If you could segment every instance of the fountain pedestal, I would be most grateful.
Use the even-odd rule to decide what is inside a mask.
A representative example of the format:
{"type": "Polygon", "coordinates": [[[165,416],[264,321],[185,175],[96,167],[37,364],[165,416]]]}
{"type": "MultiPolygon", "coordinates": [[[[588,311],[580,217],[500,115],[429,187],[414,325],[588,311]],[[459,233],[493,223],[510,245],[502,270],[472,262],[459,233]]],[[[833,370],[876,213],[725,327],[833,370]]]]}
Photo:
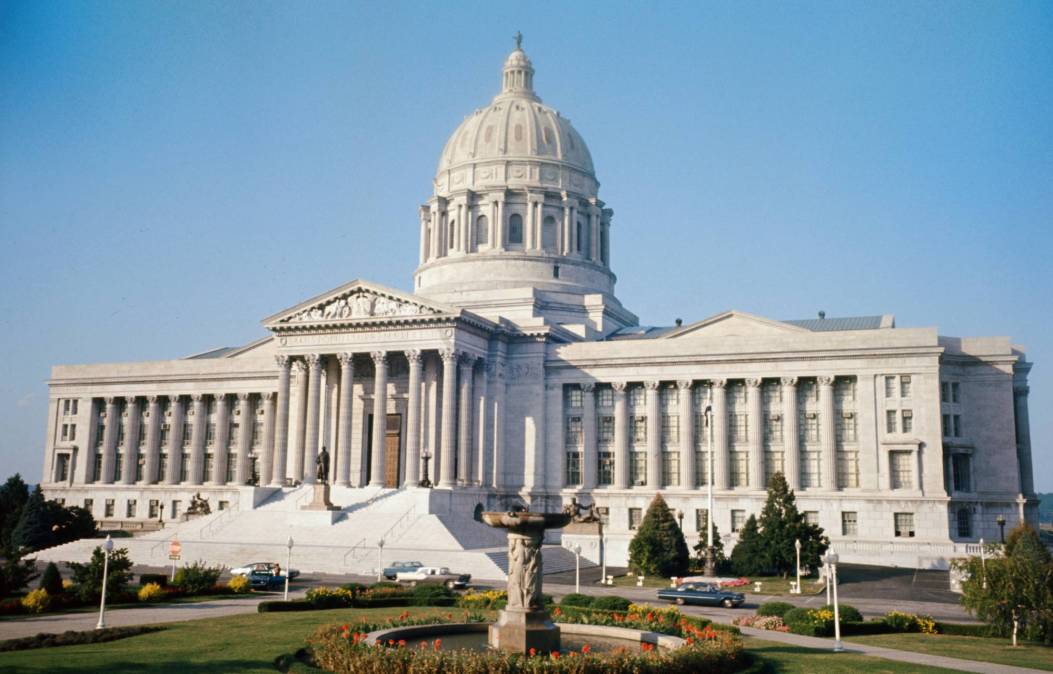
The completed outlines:
{"type": "Polygon", "coordinates": [[[525,654],[532,649],[542,654],[560,650],[560,630],[551,620],[543,605],[541,588],[543,569],[541,549],[545,528],[561,528],[571,521],[570,515],[561,513],[534,513],[524,511],[520,512],[483,512],[483,520],[490,526],[508,529],[508,605],[500,612],[498,621],[489,627],[489,643],[491,647],[525,654]]]}

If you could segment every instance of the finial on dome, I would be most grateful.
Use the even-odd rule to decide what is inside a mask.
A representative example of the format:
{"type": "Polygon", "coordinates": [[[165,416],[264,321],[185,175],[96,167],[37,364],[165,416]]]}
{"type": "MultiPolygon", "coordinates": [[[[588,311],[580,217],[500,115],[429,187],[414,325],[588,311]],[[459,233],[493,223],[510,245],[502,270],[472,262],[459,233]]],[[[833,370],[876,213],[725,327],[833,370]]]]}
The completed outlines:
{"type": "Polygon", "coordinates": [[[514,37],[516,44],[516,49],[521,49],[522,37],[522,33],[517,30],[514,37]]]}
{"type": "Polygon", "coordinates": [[[517,31],[514,36],[516,47],[505,60],[503,71],[503,78],[502,95],[511,94],[536,98],[533,89],[533,77],[534,71],[529,58],[521,48],[523,34],[517,31]]]}

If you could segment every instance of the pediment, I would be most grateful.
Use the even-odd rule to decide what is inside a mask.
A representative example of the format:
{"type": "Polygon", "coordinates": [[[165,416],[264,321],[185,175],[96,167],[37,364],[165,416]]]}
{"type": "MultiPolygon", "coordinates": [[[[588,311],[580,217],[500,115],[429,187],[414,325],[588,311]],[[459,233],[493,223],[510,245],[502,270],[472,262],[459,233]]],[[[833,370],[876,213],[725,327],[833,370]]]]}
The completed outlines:
{"type": "Polygon", "coordinates": [[[808,333],[808,330],[782,322],[738,311],[727,311],[683,327],[666,336],[669,339],[688,337],[754,337],[777,336],[798,333],[808,333]]]}
{"type": "Polygon", "coordinates": [[[406,293],[361,281],[353,281],[348,284],[308,300],[265,319],[263,323],[269,329],[279,329],[285,327],[296,327],[317,324],[334,324],[375,319],[410,319],[459,313],[455,309],[434,303],[406,293]]]}

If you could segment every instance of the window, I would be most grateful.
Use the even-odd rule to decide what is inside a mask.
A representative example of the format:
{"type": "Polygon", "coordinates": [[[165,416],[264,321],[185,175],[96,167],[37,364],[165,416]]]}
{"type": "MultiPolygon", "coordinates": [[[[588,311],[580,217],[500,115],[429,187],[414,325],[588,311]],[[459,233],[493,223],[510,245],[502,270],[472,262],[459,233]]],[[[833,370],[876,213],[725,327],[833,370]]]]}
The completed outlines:
{"type": "Polygon", "coordinates": [[[85,498],[83,504],[83,508],[89,512],[89,513],[93,513],[93,508],[94,502],[92,498],[85,498]]]}
{"type": "Polygon", "coordinates": [[[842,404],[856,400],[856,382],[855,378],[838,378],[835,382],[835,400],[842,404]]]}
{"type": "Polygon", "coordinates": [[[858,452],[852,451],[837,451],[837,478],[839,486],[843,488],[859,488],[859,467],[858,452]]]}
{"type": "Polygon", "coordinates": [[[634,386],[630,388],[630,405],[637,408],[642,407],[646,404],[644,387],[640,386],[634,386]]]}
{"type": "Polygon", "coordinates": [[[913,473],[911,465],[912,456],[912,452],[908,451],[891,451],[889,455],[891,486],[892,489],[909,489],[914,487],[913,482],[913,473]]]}
{"type": "Polygon", "coordinates": [[[777,444],[783,442],[782,431],[782,417],[778,414],[768,414],[765,420],[764,439],[767,444],[777,444]]]}
{"type": "Polygon", "coordinates": [[[646,485],[647,475],[647,452],[633,451],[630,455],[631,464],[630,468],[632,477],[632,483],[637,486],[646,485]]]}
{"type": "Polygon", "coordinates": [[[731,487],[748,487],[748,452],[742,452],[734,451],[729,453],[730,473],[730,477],[731,487]]]}
{"type": "Polygon", "coordinates": [[[183,447],[188,447],[191,445],[193,434],[193,422],[185,422],[183,428],[183,434],[182,441],[183,447]]]}
{"type": "Polygon", "coordinates": [[[136,462],[135,477],[135,482],[141,482],[143,478],[143,471],[145,462],[145,458],[141,454],[136,462]]]}
{"type": "Polygon", "coordinates": [[[819,524],[819,515],[818,511],[803,511],[804,520],[806,523],[811,525],[818,526],[819,524]]]}
{"type": "Polygon", "coordinates": [[[448,227],[448,243],[451,250],[456,247],[456,220],[449,220],[448,227]]]}
{"type": "Polygon", "coordinates": [[[961,538],[972,538],[971,516],[971,512],[969,508],[962,508],[958,509],[956,516],[957,522],[957,535],[961,538]]]}
{"type": "Polygon", "coordinates": [[[552,216],[546,216],[543,221],[542,228],[542,247],[549,252],[556,252],[558,247],[557,242],[557,227],[555,218],[552,216]]]}
{"type": "Polygon", "coordinates": [[[61,441],[69,441],[69,424],[62,424],[61,429],[61,441]]]}
{"type": "Polygon", "coordinates": [[[112,479],[114,482],[118,481],[123,473],[124,453],[116,453],[115,458],[114,467],[112,479]]]}
{"type": "Polygon", "coordinates": [[[913,424],[913,417],[912,410],[904,409],[902,412],[902,433],[908,433],[912,432],[913,424]]]}
{"type": "Polygon", "coordinates": [[[161,426],[160,439],[160,446],[167,447],[169,443],[170,439],[171,428],[171,424],[167,423],[163,423],[161,426]]]}
{"type": "Polygon", "coordinates": [[[149,519],[157,519],[160,514],[160,501],[156,499],[150,499],[148,505],[148,515],[149,519]]]}
{"type": "Polygon", "coordinates": [[[117,433],[116,446],[120,447],[124,445],[125,433],[125,424],[117,420],[117,433]]]}
{"type": "Polygon", "coordinates": [[[126,503],[126,518],[135,518],[137,515],[137,501],[134,499],[128,499],[126,503]]]}
{"type": "Polygon", "coordinates": [[[57,463],[55,479],[58,482],[62,482],[67,480],[69,476],[69,465],[70,455],[66,453],[57,454],[57,463]]]}
{"type": "Polygon", "coordinates": [[[913,513],[894,513],[894,537],[915,537],[914,520],[913,513]]]}
{"type": "Polygon", "coordinates": [[[940,388],[941,396],[941,402],[945,403],[950,401],[949,388],[949,382],[941,382],[940,388]]]}
{"type": "Polygon", "coordinates": [[[577,225],[576,250],[583,255],[587,255],[590,247],[590,238],[587,223],[579,219],[577,225]]]}
{"type": "Polygon", "coordinates": [[[886,433],[897,433],[897,410],[886,410],[886,433]]]}
{"type": "Polygon", "coordinates": [[[187,481],[189,472],[189,454],[183,453],[180,460],[180,474],[179,481],[183,482],[187,481]]]}
{"type": "Polygon", "coordinates": [[[912,378],[908,375],[900,376],[900,398],[910,398],[912,390],[912,378]]]}
{"type": "Polygon", "coordinates": [[[233,483],[236,477],[237,457],[236,453],[228,453],[227,458],[226,474],[225,483],[233,483]]]}
{"type": "Polygon", "coordinates": [[[566,469],[565,484],[572,485],[577,485],[582,484],[581,461],[581,453],[576,451],[566,452],[566,469]]]}
{"type": "Polygon", "coordinates": [[[215,442],[216,432],[216,422],[209,422],[206,426],[206,446],[210,447],[214,446],[215,442]]]}
{"type": "Polygon", "coordinates": [[[729,395],[729,402],[733,405],[744,405],[746,402],[746,387],[742,381],[733,383],[728,387],[729,395]]]}
{"type": "Polygon", "coordinates": [[[820,485],[820,475],[819,470],[820,456],[820,452],[814,451],[802,451],[800,454],[800,483],[802,488],[818,488],[820,485]]]}
{"type": "Polygon", "coordinates": [[[841,513],[841,527],[843,536],[853,536],[858,535],[858,520],[856,512],[845,511],[841,513]]]}
{"type": "Polygon", "coordinates": [[[695,455],[696,459],[695,468],[695,484],[699,486],[708,486],[709,465],[708,464],[708,451],[696,451],[695,455]]]}
{"type": "Polygon", "coordinates": [[[62,415],[70,415],[70,406],[71,400],[67,399],[63,401],[63,408],[62,415]]]}
{"type": "Polygon", "coordinates": [[[482,246],[488,244],[489,238],[489,231],[488,218],[484,215],[480,215],[476,221],[476,244],[482,246]]]}
{"type": "Polygon", "coordinates": [[[256,420],[253,424],[251,440],[251,446],[257,447],[262,443],[264,421],[256,420]]]}
{"type": "Polygon", "coordinates": [[[885,398],[892,398],[895,396],[896,388],[896,381],[894,376],[887,376],[884,378],[885,386],[885,398]]]}
{"type": "Polygon", "coordinates": [[[218,500],[218,511],[222,511],[230,509],[229,508],[229,501],[224,500],[220,500],[219,502],[218,500]]]}
{"type": "Polygon", "coordinates": [[[857,442],[857,430],[855,414],[852,412],[843,412],[837,415],[836,438],[838,444],[852,444],[857,442]]]}
{"type": "Polygon", "coordinates": [[[162,481],[167,473],[168,467],[168,453],[161,453],[159,456],[158,472],[156,478],[158,482],[162,481]]]}
{"type": "Polygon", "coordinates": [[[770,410],[782,401],[781,388],[777,382],[764,382],[762,389],[762,397],[765,408],[770,410]]]}
{"type": "Polygon", "coordinates": [[[583,403],[583,392],[579,387],[572,386],[567,389],[567,403],[568,407],[577,409],[582,407],[583,403]]]}
{"type": "Polygon", "coordinates": [[[678,411],[679,397],[679,392],[677,388],[673,387],[666,387],[662,389],[660,396],[661,398],[662,409],[669,414],[674,414],[678,411]]]}
{"type": "Polygon", "coordinates": [[[953,435],[955,437],[961,437],[962,433],[961,428],[961,416],[956,414],[952,415],[953,435]]]}
{"type": "Polygon", "coordinates": [[[949,414],[943,414],[941,418],[942,422],[942,429],[943,437],[951,437],[952,431],[950,416],[949,414]]]}
{"type": "Polygon", "coordinates": [[[736,532],[740,531],[746,522],[746,514],[745,510],[731,510],[731,531],[736,532]]]}
{"type": "Polygon", "coordinates": [[[97,427],[95,442],[97,447],[101,447],[104,443],[105,434],[106,428],[105,423],[100,422],[97,427]]]}
{"type": "Polygon", "coordinates": [[[615,431],[615,419],[613,416],[605,415],[600,417],[599,421],[598,436],[598,441],[600,445],[608,445],[613,444],[615,431]]]}
{"type": "Polygon", "coordinates": [[[171,500],[171,512],[170,519],[176,519],[181,513],[181,500],[171,500]]]}
{"type": "Polygon", "coordinates": [[[601,387],[597,389],[597,405],[602,408],[608,408],[613,407],[613,389],[609,387],[601,387]]]}
{"type": "Polygon", "coordinates": [[[634,444],[643,444],[647,442],[647,416],[634,416],[632,419],[632,428],[633,434],[632,439],[634,444]]]}
{"type": "Polygon", "coordinates": [[[708,509],[700,508],[695,508],[695,528],[698,533],[708,533],[708,509]]]}
{"type": "Polygon", "coordinates": [[[972,492],[971,481],[971,457],[966,454],[952,454],[952,467],[953,487],[954,491],[967,492],[972,492]]]}
{"type": "Polygon", "coordinates": [[[509,219],[509,244],[523,244],[523,221],[522,216],[517,213],[513,213],[509,219]]]}
{"type": "Polygon", "coordinates": [[[639,526],[642,520],[642,508],[628,508],[628,526],[630,530],[636,530],[639,526]]]}
{"type": "Polygon", "coordinates": [[[214,474],[214,453],[207,453],[205,457],[204,473],[203,478],[206,482],[214,480],[216,476],[214,474]]]}
{"type": "MultiPolygon", "coordinates": [[[[784,473],[784,457],[783,452],[777,451],[766,451],[764,454],[764,472],[765,486],[775,472],[784,473]]],[[[758,484],[758,489],[762,486],[758,484]]]]}
{"type": "Polygon", "coordinates": [[[731,413],[729,416],[729,424],[731,432],[731,439],[736,442],[748,442],[748,415],[741,413],[731,413]]]}
{"type": "Polygon", "coordinates": [[[566,418],[566,428],[565,447],[581,447],[583,444],[583,433],[581,417],[574,416],[566,418]]]}
{"type": "Polygon", "coordinates": [[[240,423],[231,423],[229,429],[227,437],[227,443],[226,443],[228,447],[235,446],[237,444],[240,431],[240,423]]]}
{"type": "Polygon", "coordinates": [[[598,452],[598,470],[597,483],[600,485],[609,485],[613,483],[614,467],[614,456],[613,452],[605,451],[598,452]]]}
{"type": "Polygon", "coordinates": [[[662,429],[662,443],[668,446],[672,445],[675,446],[679,441],[679,415],[664,415],[661,417],[662,429]]]}
{"type": "Polygon", "coordinates": [[[94,464],[92,476],[92,481],[98,481],[103,478],[101,474],[102,468],[102,455],[97,453],[94,458],[94,464]]]}
{"type": "Polygon", "coordinates": [[[801,439],[803,444],[819,442],[819,414],[816,412],[806,412],[803,416],[800,431],[801,439]]]}
{"type": "Polygon", "coordinates": [[[115,505],[114,499],[105,499],[104,504],[104,517],[109,518],[114,517],[115,505]]]}
{"type": "Polygon", "coordinates": [[[959,382],[951,382],[951,402],[955,403],[959,402],[959,382]]]}
{"type": "Polygon", "coordinates": [[[146,423],[141,419],[138,429],[138,434],[137,443],[139,447],[144,446],[146,441],[146,423]]]}
{"type": "Polygon", "coordinates": [[[680,471],[679,452],[662,452],[662,483],[666,486],[676,487],[680,485],[680,471]]]}

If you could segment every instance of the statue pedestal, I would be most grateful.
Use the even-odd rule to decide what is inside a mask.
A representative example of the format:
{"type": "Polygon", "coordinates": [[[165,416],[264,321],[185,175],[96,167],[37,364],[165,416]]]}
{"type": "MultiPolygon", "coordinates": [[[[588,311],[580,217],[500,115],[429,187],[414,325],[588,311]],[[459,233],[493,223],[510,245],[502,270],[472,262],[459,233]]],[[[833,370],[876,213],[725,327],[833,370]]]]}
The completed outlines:
{"type": "Polygon", "coordinates": [[[330,502],[330,485],[326,483],[313,485],[313,497],[311,501],[301,507],[302,510],[313,511],[334,511],[341,509],[330,502]]]}
{"type": "Polygon", "coordinates": [[[551,621],[547,611],[543,609],[505,609],[500,612],[498,622],[489,626],[489,644],[494,648],[521,653],[526,653],[533,649],[538,653],[547,653],[560,650],[560,628],[551,621]]]}

